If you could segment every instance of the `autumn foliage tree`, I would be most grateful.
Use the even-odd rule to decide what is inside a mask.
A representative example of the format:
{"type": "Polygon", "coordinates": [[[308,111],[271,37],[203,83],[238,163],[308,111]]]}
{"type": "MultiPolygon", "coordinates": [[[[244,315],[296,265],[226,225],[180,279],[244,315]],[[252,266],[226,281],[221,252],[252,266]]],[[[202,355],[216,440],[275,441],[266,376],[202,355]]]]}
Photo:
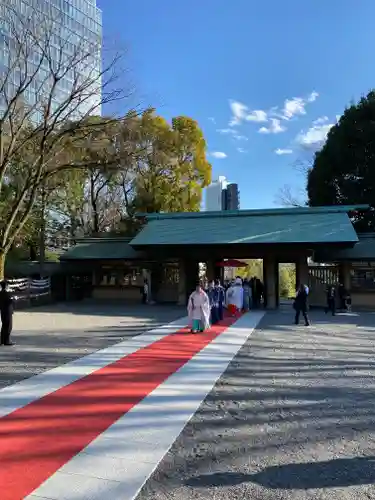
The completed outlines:
{"type": "Polygon", "coordinates": [[[212,168],[206,157],[206,144],[203,134],[196,121],[188,117],[179,116],[173,119],[171,124],[151,110],[144,113],[139,120],[138,127],[139,154],[136,156],[135,181],[136,192],[134,202],[138,212],[158,212],[197,211],[200,207],[203,188],[210,184],[212,168]]]}

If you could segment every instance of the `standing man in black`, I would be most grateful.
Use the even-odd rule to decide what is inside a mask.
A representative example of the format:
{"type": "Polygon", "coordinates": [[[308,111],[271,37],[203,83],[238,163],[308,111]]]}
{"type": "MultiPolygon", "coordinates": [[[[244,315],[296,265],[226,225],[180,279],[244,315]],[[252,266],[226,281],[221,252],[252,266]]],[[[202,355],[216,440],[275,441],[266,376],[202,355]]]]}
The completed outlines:
{"type": "Polygon", "coordinates": [[[300,315],[302,312],[305,322],[305,326],[310,326],[309,318],[307,314],[308,308],[308,292],[306,286],[303,284],[301,284],[298,289],[294,303],[295,315],[295,324],[298,325],[299,323],[300,315]]]}
{"type": "Polygon", "coordinates": [[[332,313],[332,316],[335,316],[336,310],[336,291],[334,286],[329,286],[327,289],[326,301],[327,303],[325,310],[326,315],[329,311],[332,313]]]}
{"type": "Polygon", "coordinates": [[[340,283],[338,288],[339,304],[339,309],[342,310],[342,311],[347,309],[346,300],[348,294],[343,284],[341,283],[340,283]]]}
{"type": "Polygon", "coordinates": [[[6,281],[0,281],[0,305],[1,327],[1,345],[10,346],[14,344],[10,341],[10,337],[12,330],[13,308],[13,299],[10,293],[7,289],[7,285],[6,281]]]}

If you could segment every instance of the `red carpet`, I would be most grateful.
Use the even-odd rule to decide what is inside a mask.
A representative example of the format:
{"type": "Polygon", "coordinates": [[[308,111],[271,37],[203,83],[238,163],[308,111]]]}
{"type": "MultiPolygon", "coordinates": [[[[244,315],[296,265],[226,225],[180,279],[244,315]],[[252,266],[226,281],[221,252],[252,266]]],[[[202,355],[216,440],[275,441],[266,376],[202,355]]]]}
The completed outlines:
{"type": "Polygon", "coordinates": [[[227,318],[204,334],[189,334],[187,329],[181,330],[162,339],[95,372],[0,419],[0,500],[20,500],[31,493],[60,468],[170,376],[186,363],[215,338],[235,322],[238,318],[227,318]]]}

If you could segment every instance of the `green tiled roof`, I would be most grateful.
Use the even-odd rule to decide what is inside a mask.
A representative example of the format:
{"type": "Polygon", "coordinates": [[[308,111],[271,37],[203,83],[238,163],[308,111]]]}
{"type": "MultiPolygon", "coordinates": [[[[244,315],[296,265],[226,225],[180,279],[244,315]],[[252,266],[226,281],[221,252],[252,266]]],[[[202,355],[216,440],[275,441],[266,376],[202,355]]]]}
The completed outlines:
{"type": "Polygon", "coordinates": [[[359,240],[354,247],[340,250],[330,250],[317,252],[314,259],[319,262],[330,262],[346,260],[366,261],[375,260],[375,233],[367,233],[363,234],[358,234],[359,240]]]}
{"type": "Polygon", "coordinates": [[[60,258],[61,261],[72,260],[136,260],[145,258],[145,254],[143,252],[137,251],[130,246],[128,240],[110,239],[99,238],[86,241],[88,242],[83,241],[66,251],[60,258]]]}
{"type": "Polygon", "coordinates": [[[204,212],[205,215],[187,214],[171,217],[162,215],[150,217],[149,222],[131,242],[131,246],[176,245],[270,244],[301,243],[354,243],[358,241],[357,235],[351,223],[346,211],[336,210],[327,211],[311,209],[289,209],[281,211],[241,211],[224,214],[204,212]]]}
{"type": "Polygon", "coordinates": [[[285,215],[291,215],[331,213],[346,213],[358,211],[366,211],[370,209],[370,205],[336,205],[332,206],[307,207],[279,208],[246,210],[224,211],[181,212],[175,213],[155,213],[137,214],[138,217],[142,217],[148,220],[161,219],[199,218],[197,219],[217,217],[222,218],[237,216],[243,217],[250,216],[262,216],[285,215]]]}

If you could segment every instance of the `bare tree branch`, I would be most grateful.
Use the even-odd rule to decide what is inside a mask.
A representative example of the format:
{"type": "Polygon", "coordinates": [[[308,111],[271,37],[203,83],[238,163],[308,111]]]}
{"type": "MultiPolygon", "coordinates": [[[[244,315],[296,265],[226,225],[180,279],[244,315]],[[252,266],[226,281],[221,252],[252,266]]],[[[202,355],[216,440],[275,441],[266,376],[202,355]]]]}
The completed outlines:
{"type": "Polygon", "coordinates": [[[275,198],[275,203],[282,206],[287,207],[301,207],[306,205],[306,202],[304,200],[305,194],[302,189],[294,190],[291,186],[287,184],[280,188],[275,198]]]}
{"type": "MultiPolygon", "coordinates": [[[[5,63],[0,69],[0,275],[2,263],[1,259],[25,225],[38,195],[38,187],[49,178],[61,172],[76,168],[85,168],[95,164],[95,159],[80,157],[84,142],[92,138],[92,131],[115,122],[113,118],[94,121],[90,117],[101,114],[102,106],[108,103],[129,98],[132,92],[115,86],[118,76],[118,69],[123,57],[121,53],[115,54],[107,66],[102,68],[102,54],[101,39],[90,40],[69,31],[60,17],[46,19],[45,14],[31,7],[25,14],[9,6],[4,8],[3,33],[5,63]]],[[[113,147],[107,143],[106,148],[113,147]]]]}

